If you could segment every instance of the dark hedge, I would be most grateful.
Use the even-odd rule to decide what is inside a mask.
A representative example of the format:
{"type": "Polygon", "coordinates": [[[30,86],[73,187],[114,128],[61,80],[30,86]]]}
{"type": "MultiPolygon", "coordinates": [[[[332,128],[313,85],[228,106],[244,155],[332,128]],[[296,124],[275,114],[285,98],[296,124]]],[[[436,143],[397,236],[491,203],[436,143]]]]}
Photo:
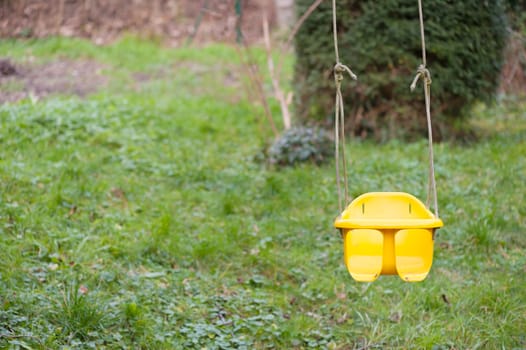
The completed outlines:
{"type": "MultiPolygon", "coordinates": [[[[379,139],[425,135],[425,119],[422,88],[420,83],[416,92],[410,93],[409,86],[421,61],[421,50],[417,0],[338,0],[338,25],[341,62],[349,66],[358,76],[358,82],[353,82],[347,76],[342,85],[348,122],[354,133],[379,139]]],[[[434,126],[437,139],[453,136],[461,136],[462,122],[468,117],[471,106],[478,101],[491,101],[498,85],[498,80],[503,61],[502,53],[506,43],[507,29],[504,4],[498,0],[487,1],[473,0],[456,1],[450,0],[424,0],[425,31],[427,46],[427,62],[433,78],[432,91],[434,126]]],[[[301,123],[316,122],[331,123],[334,107],[334,83],[332,71],[335,62],[332,38],[332,18],[331,1],[327,0],[309,17],[296,37],[297,60],[295,69],[296,115],[301,123]]],[[[298,14],[305,12],[313,0],[296,0],[298,14]]]]}

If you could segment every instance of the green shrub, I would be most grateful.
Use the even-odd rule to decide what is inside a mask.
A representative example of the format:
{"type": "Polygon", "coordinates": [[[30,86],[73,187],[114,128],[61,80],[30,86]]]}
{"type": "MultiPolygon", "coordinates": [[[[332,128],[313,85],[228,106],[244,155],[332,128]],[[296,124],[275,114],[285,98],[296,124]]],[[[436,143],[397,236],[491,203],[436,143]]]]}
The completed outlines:
{"type": "MultiPolygon", "coordinates": [[[[352,119],[348,124],[355,134],[374,136],[379,139],[424,134],[426,129],[422,89],[420,84],[418,91],[410,93],[409,86],[422,59],[417,0],[394,0],[376,1],[338,0],[338,25],[341,62],[351,67],[358,76],[358,82],[353,82],[347,77],[342,84],[347,116],[352,119]]],[[[503,62],[502,53],[506,39],[506,20],[502,1],[483,1],[473,0],[459,1],[429,0],[424,2],[428,66],[433,77],[432,94],[435,134],[437,138],[458,134],[458,128],[469,114],[470,107],[477,101],[491,101],[497,88],[499,75],[503,62]]],[[[332,71],[335,62],[332,38],[332,10],[330,1],[325,1],[306,21],[296,37],[297,64],[295,70],[296,111],[298,120],[331,123],[334,107],[334,85],[332,71]]],[[[296,0],[298,13],[303,13],[312,1],[308,0],[296,0]]]]}
{"type": "Polygon", "coordinates": [[[526,1],[524,0],[506,0],[505,3],[509,10],[513,11],[522,12],[526,11],[526,1]]]}
{"type": "Polygon", "coordinates": [[[508,17],[510,24],[510,26],[513,30],[526,35],[526,0],[507,0],[505,1],[507,12],[508,17]]]}
{"type": "Polygon", "coordinates": [[[332,156],[334,146],[330,137],[324,130],[318,128],[296,127],[287,130],[273,143],[268,152],[268,158],[271,165],[288,166],[303,162],[313,162],[317,164],[321,164],[332,156]]]}

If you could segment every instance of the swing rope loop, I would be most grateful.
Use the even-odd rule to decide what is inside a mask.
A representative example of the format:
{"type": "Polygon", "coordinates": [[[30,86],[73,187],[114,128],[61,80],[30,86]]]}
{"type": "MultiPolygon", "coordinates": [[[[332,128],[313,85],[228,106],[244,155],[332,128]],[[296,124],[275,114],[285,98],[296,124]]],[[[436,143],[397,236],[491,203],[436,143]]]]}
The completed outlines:
{"type": "Polygon", "coordinates": [[[335,78],[337,78],[337,81],[340,82],[343,80],[343,73],[348,73],[350,77],[354,80],[357,80],[357,76],[353,73],[351,69],[345,65],[339,62],[334,66],[334,70],[335,78]]]}
{"type": "Polygon", "coordinates": [[[431,195],[433,198],[433,204],[436,218],[439,218],[437,195],[437,189],[435,177],[434,161],[433,144],[432,127],[430,105],[431,93],[430,88],[432,80],[431,75],[426,66],[427,63],[426,58],[426,51],[423,14],[422,0],[418,0],[418,4],[420,24],[421,41],[422,49],[422,64],[418,67],[416,75],[410,87],[411,91],[415,89],[418,81],[422,79],[424,83],[423,86],[424,90],[426,114],[428,130],[429,165],[428,187],[426,205],[429,207],[431,195]]]}
{"type": "Polygon", "coordinates": [[[417,68],[417,73],[410,87],[410,90],[413,91],[415,90],[417,83],[420,79],[423,79],[425,85],[431,85],[432,81],[430,71],[425,67],[426,66],[422,64],[417,68]]]}
{"type": "Polygon", "coordinates": [[[347,170],[347,164],[345,152],[345,128],[344,121],[345,117],[344,110],[343,98],[341,90],[341,84],[344,78],[346,72],[353,80],[357,80],[357,76],[352,71],[349,67],[340,62],[338,46],[337,31],[336,0],[332,0],[333,26],[333,34],[334,44],[336,63],[333,69],[336,88],[335,107],[335,157],[336,179],[338,198],[339,211],[341,212],[343,208],[349,201],[348,179],[347,170]],[[344,181],[344,199],[342,204],[341,181],[344,181]],[[343,166],[343,179],[340,178],[340,160],[343,166]],[[340,148],[341,150],[341,161],[340,158],[340,148]]]}

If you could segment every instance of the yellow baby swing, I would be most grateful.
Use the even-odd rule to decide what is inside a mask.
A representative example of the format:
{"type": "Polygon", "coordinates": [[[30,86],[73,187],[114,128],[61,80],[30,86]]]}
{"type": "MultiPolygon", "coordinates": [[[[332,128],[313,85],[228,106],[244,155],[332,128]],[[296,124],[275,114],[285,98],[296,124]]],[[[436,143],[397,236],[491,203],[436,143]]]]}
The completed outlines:
{"type": "Polygon", "coordinates": [[[421,281],[426,278],[432,266],[434,234],[435,230],[443,226],[443,222],[439,219],[434,169],[430,107],[430,90],[431,78],[426,66],[426,57],[422,3],[418,0],[423,61],[411,86],[412,91],[421,77],[423,81],[428,129],[429,153],[429,173],[428,202],[432,191],[434,202],[434,214],[420,201],[410,194],[401,192],[372,192],[363,194],[356,198],[342,211],[341,181],[339,172],[340,152],[343,165],[343,181],[345,185],[345,203],[348,203],[348,187],[345,154],[344,117],[341,83],[344,73],[348,73],[353,79],[357,79],[353,72],[339,61],[336,20],[336,0],[333,0],[333,27],[336,62],[334,72],[336,85],[335,126],[336,179],[341,214],[335,219],[334,226],[341,231],[344,244],[344,258],[347,269],[355,281],[370,282],[375,280],[381,275],[399,275],[402,280],[412,282],[421,281]],[[342,145],[338,145],[341,139],[342,145]]]}

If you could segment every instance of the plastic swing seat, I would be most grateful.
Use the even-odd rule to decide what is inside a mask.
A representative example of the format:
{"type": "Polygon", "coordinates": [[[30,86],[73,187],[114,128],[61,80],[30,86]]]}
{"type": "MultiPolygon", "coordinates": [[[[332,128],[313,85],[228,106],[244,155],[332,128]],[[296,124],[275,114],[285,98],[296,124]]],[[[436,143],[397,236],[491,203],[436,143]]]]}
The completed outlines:
{"type": "Polygon", "coordinates": [[[398,274],[404,281],[415,282],[424,280],[429,272],[432,264],[433,252],[434,231],[443,226],[443,222],[429,211],[421,201],[409,194],[401,192],[370,192],[362,195],[352,201],[335,221],[334,226],[341,230],[344,242],[344,258],[348,271],[355,280],[363,282],[370,282],[376,280],[381,274],[386,275],[398,274]]]}

